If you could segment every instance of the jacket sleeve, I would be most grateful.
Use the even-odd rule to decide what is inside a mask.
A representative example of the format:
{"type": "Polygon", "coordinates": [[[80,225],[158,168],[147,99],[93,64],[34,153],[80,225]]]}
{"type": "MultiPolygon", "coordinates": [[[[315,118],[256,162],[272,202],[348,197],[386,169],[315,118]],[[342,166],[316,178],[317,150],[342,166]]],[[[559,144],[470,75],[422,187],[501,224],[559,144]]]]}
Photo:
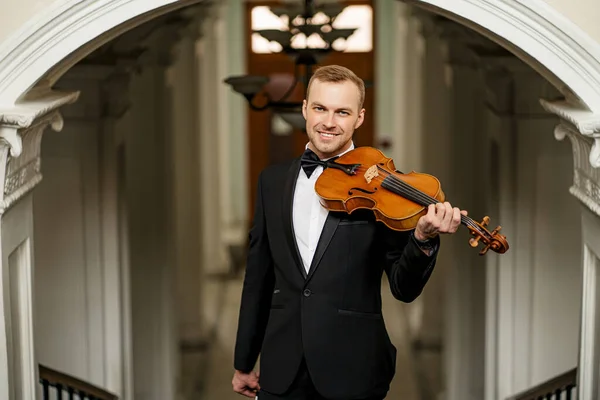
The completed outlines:
{"type": "Polygon", "coordinates": [[[404,302],[412,302],[421,294],[433,271],[435,266],[440,246],[440,241],[439,236],[432,240],[431,246],[433,250],[428,256],[421,248],[414,236],[414,231],[404,232],[397,232],[383,226],[380,231],[380,256],[384,258],[383,262],[385,271],[389,281],[390,289],[395,298],[404,302]]]}
{"type": "Polygon", "coordinates": [[[253,370],[260,352],[266,328],[270,310],[270,305],[275,281],[271,251],[269,246],[266,226],[262,188],[262,174],[258,178],[258,183],[253,222],[249,234],[249,245],[245,275],[242,292],[234,357],[234,368],[241,371],[246,372],[253,370]]]}

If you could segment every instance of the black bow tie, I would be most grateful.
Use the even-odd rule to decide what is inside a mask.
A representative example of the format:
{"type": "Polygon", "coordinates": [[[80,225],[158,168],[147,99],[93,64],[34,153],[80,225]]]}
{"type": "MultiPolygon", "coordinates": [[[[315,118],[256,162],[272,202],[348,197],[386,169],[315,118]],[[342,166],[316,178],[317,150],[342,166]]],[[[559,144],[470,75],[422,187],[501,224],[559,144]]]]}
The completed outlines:
{"type": "Polygon", "coordinates": [[[324,170],[328,167],[328,163],[338,158],[339,157],[334,157],[326,161],[320,160],[318,156],[310,149],[306,149],[301,158],[301,165],[304,171],[309,178],[317,167],[317,166],[322,166],[324,170]]]}

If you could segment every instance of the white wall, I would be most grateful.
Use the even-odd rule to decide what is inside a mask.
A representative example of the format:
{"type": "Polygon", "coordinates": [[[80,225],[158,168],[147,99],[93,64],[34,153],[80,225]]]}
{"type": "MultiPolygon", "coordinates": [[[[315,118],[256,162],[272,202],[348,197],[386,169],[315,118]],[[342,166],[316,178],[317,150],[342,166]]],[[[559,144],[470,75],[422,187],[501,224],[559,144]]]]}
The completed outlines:
{"type": "Polygon", "coordinates": [[[22,28],[24,24],[26,24],[29,19],[33,18],[36,14],[44,12],[50,2],[42,0],[25,0],[21,1],[11,0],[4,0],[2,5],[9,8],[11,12],[2,12],[0,15],[0,48],[3,41],[7,39],[18,30],[22,28]]]}
{"type": "Polygon", "coordinates": [[[575,0],[571,1],[567,0],[543,0],[555,9],[559,13],[576,25],[597,42],[600,42],[600,26],[597,21],[600,19],[600,8],[596,0],[575,0]]]}

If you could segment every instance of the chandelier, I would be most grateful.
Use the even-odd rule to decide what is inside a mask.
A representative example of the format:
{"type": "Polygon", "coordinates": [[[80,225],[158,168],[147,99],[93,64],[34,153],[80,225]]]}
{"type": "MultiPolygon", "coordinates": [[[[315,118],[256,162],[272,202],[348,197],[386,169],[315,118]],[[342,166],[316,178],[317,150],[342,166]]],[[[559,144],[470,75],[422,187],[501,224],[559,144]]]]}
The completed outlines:
{"type": "Polygon", "coordinates": [[[231,86],[234,91],[241,94],[246,98],[251,109],[256,111],[271,110],[295,128],[304,130],[304,120],[301,112],[302,102],[288,100],[299,83],[303,83],[305,96],[315,66],[326,56],[334,51],[333,43],[340,40],[346,41],[358,28],[334,28],[335,18],[347,7],[336,2],[329,1],[322,4],[316,5],[313,0],[306,0],[301,4],[288,4],[269,7],[271,12],[283,20],[287,19],[287,26],[283,30],[275,29],[253,30],[269,42],[279,43],[281,52],[289,56],[294,63],[294,75],[290,86],[285,90],[283,95],[273,98],[265,88],[272,78],[265,76],[249,75],[229,77],[223,81],[231,86]],[[295,45],[295,39],[302,34],[306,39],[304,46],[295,45]],[[317,36],[319,45],[308,46],[309,38],[317,36]]]}

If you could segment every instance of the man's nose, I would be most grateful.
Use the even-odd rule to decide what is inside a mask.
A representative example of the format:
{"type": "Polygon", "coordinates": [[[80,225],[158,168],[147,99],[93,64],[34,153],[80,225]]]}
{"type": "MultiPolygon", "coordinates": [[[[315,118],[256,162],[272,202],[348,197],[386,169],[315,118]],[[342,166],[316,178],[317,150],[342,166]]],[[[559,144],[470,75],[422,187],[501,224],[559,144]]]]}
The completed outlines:
{"type": "Polygon", "coordinates": [[[336,125],[335,114],[333,113],[328,113],[328,114],[324,122],[327,128],[334,128],[336,125]]]}

